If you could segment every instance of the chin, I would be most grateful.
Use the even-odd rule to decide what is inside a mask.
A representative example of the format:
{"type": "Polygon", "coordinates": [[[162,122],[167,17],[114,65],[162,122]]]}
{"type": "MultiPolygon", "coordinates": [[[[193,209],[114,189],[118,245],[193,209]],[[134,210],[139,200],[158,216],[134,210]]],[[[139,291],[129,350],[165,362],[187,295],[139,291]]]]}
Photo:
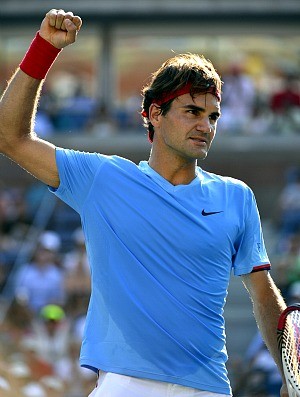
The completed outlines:
{"type": "Polygon", "coordinates": [[[200,154],[199,153],[198,160],[205,160],[208,154],[208,152],[204,152],[200,154]]]}

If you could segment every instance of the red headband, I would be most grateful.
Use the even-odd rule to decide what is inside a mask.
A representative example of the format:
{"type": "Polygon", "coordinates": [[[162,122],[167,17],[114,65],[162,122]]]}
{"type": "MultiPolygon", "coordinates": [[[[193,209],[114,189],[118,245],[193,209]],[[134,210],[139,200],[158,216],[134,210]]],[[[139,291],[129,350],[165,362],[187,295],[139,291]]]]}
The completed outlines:
{"type": "MultiPolygon", "coordinates": [[[[193,83],[189,82],[184,86],[179,89],[169,93],[163,93],[161,97],[161,99],[154,99],[151,103],[155,103],[159,106],[175,98],[185,94],[190,93],[191,88],[193,83]]],[[[203,92],[204,94],[209,93],[215,96],[218,100],[219,101],[221,101],[221,96],[220,92],[215,86],[211,85],[210,85],[206,87],[203,87],[203,92]]],[[[144,110],[141,113],[143,117],[148,117],[148,113],[144,110]]],[[[202,93],[202,90],[201,92],[198,93],[202,93]]]]}

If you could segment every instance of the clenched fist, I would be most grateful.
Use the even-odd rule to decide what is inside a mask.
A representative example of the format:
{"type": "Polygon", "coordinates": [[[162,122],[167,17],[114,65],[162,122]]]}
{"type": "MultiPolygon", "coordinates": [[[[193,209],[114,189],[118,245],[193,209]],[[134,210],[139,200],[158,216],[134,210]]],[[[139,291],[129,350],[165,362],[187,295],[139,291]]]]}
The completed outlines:
{"type": "Polygon", "coordinates": [[[39,32],[40,36],[49,42],[55,47],[59,49],[63,48],[70,44],[74,43],[76,39],[76,36],[82,25],[82,19],[78,16],[74,16],[72,12],[66,12],[61,9],[51,9],[46,15],[44,19],[41,24],[40,30],[39,32]]]}

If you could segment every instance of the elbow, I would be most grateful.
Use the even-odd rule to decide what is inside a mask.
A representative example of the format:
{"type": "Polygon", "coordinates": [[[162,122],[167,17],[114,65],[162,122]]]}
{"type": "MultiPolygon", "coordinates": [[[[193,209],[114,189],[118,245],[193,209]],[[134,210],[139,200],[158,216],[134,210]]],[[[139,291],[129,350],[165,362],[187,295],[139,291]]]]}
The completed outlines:
{"type": "Polygon", "coordinates": [[[24,133],[24,129],[16,127],[18,126],[13,126],[13,127],[2,124],[0,127],[0,153],[9,157],[13,159],[14,158],[14,154],[20,151],[23,143],[29,139],[32,139],[34,134],[29,133],[24,133]]]}

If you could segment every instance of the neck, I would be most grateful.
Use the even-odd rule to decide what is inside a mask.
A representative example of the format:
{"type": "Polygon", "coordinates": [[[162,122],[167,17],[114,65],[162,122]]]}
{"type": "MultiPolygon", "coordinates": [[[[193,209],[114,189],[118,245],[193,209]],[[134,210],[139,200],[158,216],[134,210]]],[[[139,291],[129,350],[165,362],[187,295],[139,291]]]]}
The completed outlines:
{"type": "Polygon", "coordinates": [[[173,160],[169,162],[167,158],[161,159],[158,158],[151,153],[150,157],[148,162],[151,168],[153,169],[165,179],[175,186],[183,184],[183,185],[188,184],[196,177],[196,168],[197,162],[195,159],[191,162],[185,161],[187,162],[179,161],[177,162],[173,160]]]}

